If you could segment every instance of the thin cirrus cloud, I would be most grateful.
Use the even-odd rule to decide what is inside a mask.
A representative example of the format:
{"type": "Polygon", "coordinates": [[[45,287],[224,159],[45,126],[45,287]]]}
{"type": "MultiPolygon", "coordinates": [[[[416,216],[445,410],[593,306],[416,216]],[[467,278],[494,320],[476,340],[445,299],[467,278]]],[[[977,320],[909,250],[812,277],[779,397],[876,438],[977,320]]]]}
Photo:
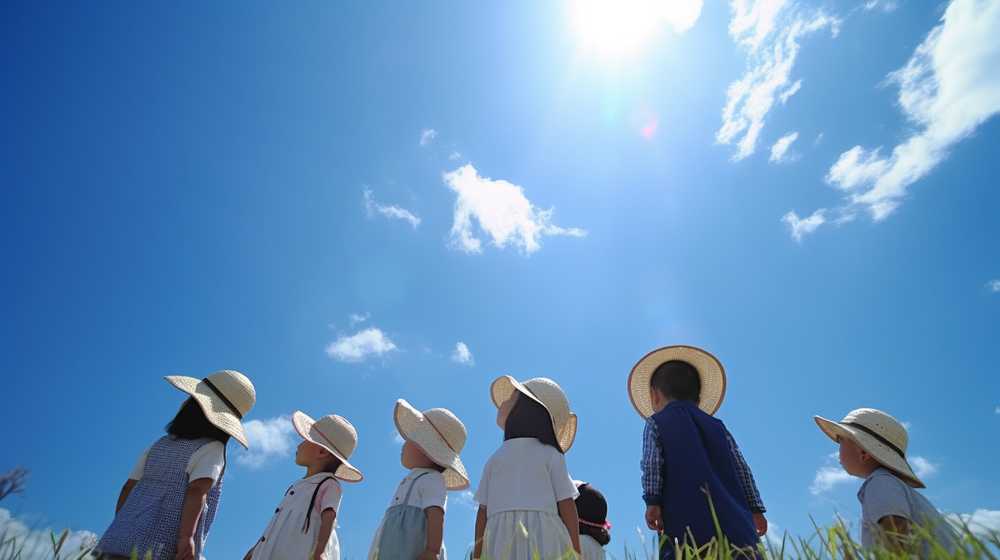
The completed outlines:
{"type": "Polygon", "coordinates": [[[800,218],[798,214],[794,211],[790,211],[783,216],[782,220],[789,228],[790,234],[796,242],[801,242],[805,236],[811,234],[827,221],[825,209],[820,209],[805,218],[800,218]]]}
{"type": "Polygon", "coordinates": [[[784,163],[794,159],[794,155],[789,152],[790,147],[798,138],[798,132],[792,132],[783,136],[772,145],[769,161],[773,163],[784,163]]]}
{"type": "Polygon", "coordinates": [[[897,209],[913,184],[927,175],[945,160],[955,145],[974,133],[977,128],[1000,111],[1000,73],[996,70],[1000,55],[1000,3],[971,0],[953,0],[947,7],[940,23],[931,30],[903,67],[889,74],[887,83],[898,85],[898,104],[914,131],[902,142],[886,152],[880,147],[868,149],[858,145],[843,152],[826,174],[826,182],[845,195],[845,213],[857,208],[866,210],[876,222],[884,220],[897,209]]]}
{"type": "Polygon", "coordinates": [[[423,129],[420,136],[419,145],[422,147],[429,145],[436,138],[438,134],[435,129],[427,128],[429,129],[423,129]]]}
{"type": "Polygon", "coordinates": [[[342,335],[328,345],[325,350],[328,356],[337,361],[348,363],[360,363],[372,357],[379,357],[398,349],[395,344],[380,328],[370,327],[349,335],[342,335]]]}
{"type": "Polygon", "coordinates": [[[994,279],[985,284],[988,290],[993,293],[1000,293],[1000,279],[994,279]]]}
{"type": "Polygon", "coordinates": [[[474,358],[472,353],[468,347],[464,342],[460,341],[456,343],[456,345],[451,356],[451,360],[456,363],[469,366],[474,365],[474,358]]]}
{"type": "Polygon", "coordinates": [[[421,218],[410,211],[401,207],[394,205],[385,205],[381,204],[375,199],[373,191],[366,187],[363,192],[363,198],[366,211],[368,216],[372,217],[377,214],[390,219],[395,219],[404,221],[408,223],[415,229],[421,224],[421,218]]]}
{"type": "Polygon", "coordinates": [[[237,462],[250,468],[258,468],[272,460],[290,455],[294,442],[294,429],[289,416],[282,416],[261,420],[256,419],[245,422],[244,426],[249,445],[248,449],[239,452],[236,458],[237,462]]]}
{"type": "Polygon", "coordinates": [[[472,164],[466,164],[443,175],[443,181],[456,195],[452,228],[450,232],[450,246],[467,253],[477,254],[482,252],[482,242],[477,233],[486,234],[497,248],[513,246],[525,254],[532,254],[541,248],[541,237],[554,236],[585,237],[588,233],[579,227],[563,228],[552,223],[553,210],[538,209],[525,195],[523,187],[504,180],[496,180],[481,176],[472,164]]]}
{"type": "Polygon", "coordinates": [[[723,109],[722,124],[716,135],[716,142],[725,145],[735,145],[734,161],[742,160],[754,153],[767,116],[777,102],[784,104],[802,88],[802,80],[792,81],[792,71],[799,53],[801,40],[808,35],[827,29],[834,37],[838,34],[841,20],[820,11],[805,15],[806,11],[793,0],[731,0],[732,17],[729,28],[730,37],[747,52],[748,68],[740,79],[730,84],[727,90],[727,100],[723,109]]]}

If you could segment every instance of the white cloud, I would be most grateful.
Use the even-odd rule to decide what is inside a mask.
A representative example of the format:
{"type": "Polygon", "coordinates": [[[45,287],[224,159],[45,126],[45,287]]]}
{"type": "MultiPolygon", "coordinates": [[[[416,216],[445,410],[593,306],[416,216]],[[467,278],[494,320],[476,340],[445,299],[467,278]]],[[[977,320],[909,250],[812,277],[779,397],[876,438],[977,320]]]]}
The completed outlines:
{"type": "Polygon", "coordinates": [[[968,527],[971,532],[982,538],[988,538],[995,534],[1000,533],[1000,511],[983,509],[977,509],[971,514],[948,514],[946,518],[958,527],[968,527]]]}
{"type": "Polygon", "coordinates": [[[451,356],[452,361],[465,365],[474,365],[474,358],[467,345],[462,341],[457,342],[454,350],[451,356]]]}
{"type": "Polygon", "coordinates": [[[425,146],[431,143],[437,136],[437,131],[433,129],[422,129],[419,142],[420,146],[425,146]]]}
{"type": "Polygon", "coordinates": [[[927,478],[936,474],[938,470],[938,465],[933,463],[921,456],[913,456],[908,460],[918,478],[927,478]]]}
{"type": "MultiPolygon", "coordinates": [[[[22,551],[17,558],[24,560],[48,560],[54,557],[52,539],[53,530],[32,528],[21,519],[15,518],[8,509],[0,508],[0,536],[5,540],[14,538],[16,545],[22,551]]],[[[93,532],[83,530],[79,531],[68,531],[60,549],[60,558],[77,557],[80,553],[90,550],[97,544],[98,536],[93,532]]],[[[8,546],[15,546],[11,544],[0,544],[0,553],[5,553],[9,551],[8,546]]],[[[61,532],[56,535],[57,543],[63,533],[61,532]]]]}
{"type": "Polygon", "coordinates": [[[994,279],[987,283],[987,287],[991,292],[996,293],[1000,293],[1000,279],[994,279]]]}
{"type": "Polygon", "coordinates": [[[357,314],[359,313],[353,313],[349,315],[349,320],[352,327],[358,324],[362,323],[366,321],[370,318],[370,313],[357,314]]]}
{"type": "Polygon", "coordinates": [[[583,237],[588,232],[579,228],[563,228],[552,223],[553,209],[542,210],[534,206],[526,197],[522,187],[504,180],[495,180],[481,176],[470,163],[443,175],[444,182],[457,196],[454,212],[454,219],[450,234],[452,246],[467,253],[482,253],[482,241],[476,236],[473,220],[478,223],[480,229],[491,238],[494,246],[501,248],[512,245],[528,255],[540,249],[540,239],[544,236],[560,236],[583,237]]]}
{"type": "Polygon", "coordinates": [[[339,361],[351,363],[361,362],[371,356],[380,356],[397,349],[396,345],[379,329],[374,327],[370,327],[354,334],[341,336],[327,346],[326,353],[332,358],[339,361]]]}
{"type": "Polygon", "coordinates": [[[995,414],[996,414],[1000,415],[1000,405],[997,405],[994,410],[995,414]]]}
{"type": "Polygon", "coordinates": [[[236,458],[237,462],[251,468],[256,468],[261,466],[269,460],[289,455],[295,443],[294,436],[294,430],[289,416],[280,416],[269,419],[261,420],[251,420],[244,423],[249,446],[247,450],[239,452],[236,458]]]}
{"type": "Polygon", "coordinates": [[[894,0],[868,0],[863,6],[864,11],[869,11],[878,10],[885,13],[890,13],[894,11],[898,8],[898,3],[894,0]]]}
{"type": "Polygon", "coordinates": [[[813,481],[810,487],[810,492],[814,495],[819,495],[828,492],[838,485],[850,481],[853,477],[845,471],[839,466],[832,466],[828,465],[820,468],[816,473],[813,481]]]}
{"type": "Polygon", "coordinates": [[[392,219],[399,219],[407,222],[415,229],[420,225],[421,219],[410,211],[395,205],[382,205],[375,200],[373,192],[366,187],[363,192],[365,207],[369,217],[373,216],[377,213],[385,217],[392,219]]]}
{"type": "Polygon", "coordinates": [[[452,151],[447,158],[451,161],[455,161],[461,159],[462,155],[460,152],[456,151],[452,151]]]}
{"type": "Polygon", "coordinates": [[[741,160],[753,154],[765,120],[777,99],[784,104],[802,87],[801,80],[791,81],[791,73],[799,52],[801,39],[809,34],[828,28],[834,37],[839,33],[840,20],[821,11],[807,16],[794,0],[731,0],[732,17],[729,28],[731,37],[747,50],[748,68],[741,79],[730,84],[727,91],[727,100],[722,117],[723,123],[716,135],[717,143],[737,145],[733,160],[741,160]]]}
{"type": "Polygon", "coordinates": [[[905,66],[889,75],[888,82],[899,85],[898,103],[904,115],[917,130],[883,156],[879,148],[870,150],[857,145],[843,153],[826,176],[830,184],[846,192],[848,203],[867,209],[875,222],[884,219],[898,207],[911,185],[925,176],[946,158],[954,145],[974,133],[975,129],[1000,111],[1000,45],[996,38],[1000,32],[1000,3],[975,0],[953,0],[946,9],[941,23],[932,29],[905,66]]]}
{"type": "Polygon", "coordinates": [[[826,222],[826,209],[818,209],[809,216],[801,219],[795,211],[790,211],[783,216],[782,221],[788,225],[792,236],[797,242],[801,242],[804,236],[812,233],[818,228],[826,222]]]}
{"type": "Polygon", "coordinates": [[[781,163],[789,161],[792,159],[792,155],[787,152],[791,146],[797,139],[799,135],[798,132],[792,132],[783,136],[772,145],[769,161],[775,163],[781,163]]]}
{"type": "Polygon", "coordinates": [[[478,506],[474,499],[474,494],[470,490],[466,490],[457,494],[456,501],[459,504],[470,509],[476,509],[478,506]]]}

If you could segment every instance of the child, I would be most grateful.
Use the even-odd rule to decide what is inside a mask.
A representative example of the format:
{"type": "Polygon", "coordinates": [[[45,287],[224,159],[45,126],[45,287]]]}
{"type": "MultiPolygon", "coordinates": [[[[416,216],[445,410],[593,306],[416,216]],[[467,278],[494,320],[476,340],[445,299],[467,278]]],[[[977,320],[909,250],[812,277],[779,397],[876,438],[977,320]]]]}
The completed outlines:
{"type": "Polygon", "coordinates": [[[165,378],[169,383],[189,395],[174,418],[166,427],[167,435],[160,438],[141,455],[123,487],[117,502],[115,517],[96,547],[98,557],[107,559],[127,558],[135,551],[140,558],[178,560],[201,559],[207,537],[219,503],[226,463],[226,444],[231,436],[246,448],[247,442],[241,420],[255,404],[255,390],[250,380],[238,371],[224,370],[216,372],[201,380],[183,376],[169,376],[165,378]]]}
{"type": "Polygon", "coordinates": [[[575,500],[578,513],[581,550],[582,560],[604,560],[605,556],[604,548],[610,541],[610,531],[611,525],[607,521],[607,504],[603,494],[586,482],[576,482],[579,495],[575,500]]]}
{"type": "Polygon", "coordinates": [[[446,559],[446,552],[442,543],[447,491],[466,489],[469,485],[469,479],[459,455],[466,442],[467,434],[464,424],[450,411],[442,408],[429,409],[422,413],[413,408],[407,401],[401,399],[395,404],[394,419],[399,434],[405,439],[401,453],[401,463],[409,472],[399,485],[372,543],[368,558],[372,560],[423,560],[446,559]]]}
{"type": "Polygon", "coordinates": [[[261,538],[247,553],[243,560],[340,560],[339,543],[335,529],[341,500],[341,488],[338,480],[357,482],[363,479],[363,474],[348,461],[357,444],[357,431],[347,419],[336,415],[325,416],[316,421],[300,411],[295,411],[292,417],[293,428],[303,439],[296,451],[295,463],[306,468],[305,477],[295,482],[286,492],[261,538]]]}
{"type": "MultiPolygon", "coordinates": [[[[825,434],[840,445],[840,462],[847,474],[866,479],[858,494],[862,509],[861,537],[863,547],[869,549],[878,544],[897,551],[915,552],[909,540],[915,524],[930,532],[938,543],[948,550],[954,550],[957,536],[939,512],[916,488],[925,488],[924,484],[914,473],[906,459],[908,436],[906,428],[889,414],[875,409],[863,408],[852,411],[839,423],[817,416],[813,418],[825,434]]],[[[918,558],[930,557],[931,545],[925,541],[918,558]]]]}
{"type": "Polygon", "coordinates": [[[565,556],[571,549],[580,554],[579,524],[574,500],[579,493],[568,474],[564,454],[571,446],[576,435],[577,417],[570,410],[568,402],[560,386],[548,378],[534,378],[521,383],[509,376],[503,376],[492,382],[491,393],[493,403],[498,407],[497,424],[504,432],[504,443],[487,461],[475,498],[479,506],[476,522],[473,558],[524,560],[539,558],[546,560],[565,556]]]}
{"type": "Polygon", "coordinates": [[[628,383],[630,397],[637,411],[646,419],[641,466],[647,526],[662,534],[660,558],[673,558],[675,543],[701,546],[718,535],[709,498],[722,531],[731,545],[742,548],[756,547],[759,536],[766,532],[765,509],[760,499],[753,477],[734,440],[722,422],[712,416],[721,404],[725,391],[725,374],[721,363],[707,351],[688,346],[671,346],[655,350],[641,359],[632,370],[628,383]]]}

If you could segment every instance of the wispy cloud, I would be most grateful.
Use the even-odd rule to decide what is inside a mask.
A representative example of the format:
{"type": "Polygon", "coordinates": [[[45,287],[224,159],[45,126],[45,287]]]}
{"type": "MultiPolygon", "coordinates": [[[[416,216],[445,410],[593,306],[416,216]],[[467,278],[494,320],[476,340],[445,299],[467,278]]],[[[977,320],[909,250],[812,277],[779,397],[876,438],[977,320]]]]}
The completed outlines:
{"type": "Polygon", "coordinates": [[[462,341],[457,342],[454,350],[451,356],[452,361],[465,365],[474,365],[474,358],[467,345],[462,341]]]}
{"type": "Polygon", "coordinates": [[[848,204],[865,208],[875,221],[883,220],[897,209],[912,184],[924,177],[946,158],[954,145],[971,135],[982,124],[1000,111],[1000,73],[995,69],[1000,55],[1000,4],[973,0],[953,0],[946,9],[941,24],[934,27],[915,51],[905,66],[889,75],[888,82],[899,86],[898,103],[904,115],[916,129],[905,141],[883,154],[880,148],[868,149],[858,146],[843,152],[826,177],[828,183],[844,192],[848,204]]]}
{"type": "Polygon", "coordinates": [[[909,462],[915,473],[920,479],[928,478],[935,475],[939,469],[938,465],[921,456],[914,456],[909,458],[909,462]]]}
{"type": "Polygon", "coordinates": [[[476,509],[478,506],[474,499],[474,494],[470,490],[466,490],[461,492],[457,493],[455,500],[458,504],[464,507],[471,509],[476,509]]]}
{"type": "Polygon", "coordinates": [[[983,509],[976,509],[972,514],[948,514],[946,518],[959,528],[966,527],[976,535],[982,538],[988,538],[993,534],[1000,533],[1000,511],[983,509]]]}
{"type": "Polygon", "coordinates": [[[361,362],[372,356],[381,356],[397,349],[395,343],[379,329],[374,327],[370,327],[351,335],[342,335],[327,346],[326,353],[332,358],[338,361],[352,363],[361,362]]]}
{"type": "Polygon", "coordinates": [[[863,6],[864,11],[870,11],[877,10],[886,13],[894,12],[898,8],[898,4],[896,0],[868,0],[863,6]]]}
{"type": "Polygon", "coordinates": [[[294,430],[289,416],[280,416],[269,419],[261,420],[256,419],[245,422],[244,426],[249,444],[249,448],[238,452],[236,459],[238,463],[251,468],[258,468],[271,460],[289,455],[295,443],[294,436],[294,430]]]}
{"type": "Polygon", "coordinates": [[[352,327],[357,325],[366,321],[371,317],[369,313],[358,314],[360,313],[353,313],[349,315],[349,322],[352,327]]]}
{"type": "Polygon", "coordinates": [[[987,289],[993,293],[1000,293],[1000,279],[993,279],[986,284],[987,289]]]}
{"type": "Polygon", "coordinates": [[[480,230],[490,237],[494,246],[501,248],[511,245],[530,255],[540,248],[540,241],[543,236],[559,236],[582,237],[588,232],[579,228],[563,228],[552,223],[553,209],[543,210],[538,208],[525,196],[523,187],[504,180],[495,180],[481,176],[470,163],[443,175],[444,183],[457,195],[450,237],[452,246],[467,253],[482,253],[482,242],[476,234],[474,222],[478,224],[480,230]]]}
{"type": "MultiPolygon", "coordinates": [[[[51,536],[54,530],[33,528],[21,518],[14,517],[9,510],[0,507],[0,535],[7,539],[15,539],[21,550],[17,558],[24,560],[47,560],[53,557],[52,543],[51,536]]],[[[84,530],[69,531],[60,551],[60,557],[75,557],[82,552],[92,549],[97,543],[98,537],[95,533],[84,530]]],[[[55,538],[59,538],[62,533],[57,533],[55,538]]]]}
{"type": "Polygon", "coordinates": [[[783,216],[782,221],[789,226],[790,234],[796,242],[801,242],[805,236],[812,233],[818,228],[826,222],[826,209],[818,209],[806,218],[800,218],[798,214],[794,211],[790,211],[783,216]]]}
{"type": "Polygon", "coordinates": [[[742,78],[730,84],[727,91],[727,100],[722,117],[723,122],[715,137],[720,144],[736,144],[735,161],[741,160],[753,154],[766,118],[776,102],[786,103],[802,86],[802,80],[791,81],[791,76],[800,48],[800,42],[805,36],[828,28],[834,37],[839,33],[840,20],[821,11],[803,15],[806,11],[793,0],[731,0],[732,17],[729,28],[730,36],[747,51],[748,67],[742,78]]]}
{"type": "Polygon", "coordinates": [[[387,218],[403,220],[410,224],[415,230],[421,222],[420,218],[410,211],[401,207],[393,205],[384,205],[377,202],[371,189],[365,188],[363,192],[364,203],[366,211],[369,217],[379,214],[387,218]]]}
{"type": "Polygon", "coordinates": [[[435,140],[438,134],[436,130],[429,128],[421,131],[419,143],[420,146],[426,146],[435,140]]]}
{"type": "Polygon", "coordinates": [[[773,163],[782,163],[790,161],[795,158],[789,153],[789,149],[794,142],[798,139],[798,132],[792,132],[783,136],[772,145],[769,161],[773,163]]]}
{"type": "Polygon", "coordinates": [[[447,158],[451,161],[455,161],[461,159],[462,155],[460,152],[456,151],[452,151],[447,158]]]}
{"type": "Polygon", "coordinates": [[[853,477],[841,468],[843,467],[827,465],[820,468],[816,473],[813,481],[810,487],[810,492],[814,495],[819,495],[830,491],[836,486],[850,481],[853,477]]]}

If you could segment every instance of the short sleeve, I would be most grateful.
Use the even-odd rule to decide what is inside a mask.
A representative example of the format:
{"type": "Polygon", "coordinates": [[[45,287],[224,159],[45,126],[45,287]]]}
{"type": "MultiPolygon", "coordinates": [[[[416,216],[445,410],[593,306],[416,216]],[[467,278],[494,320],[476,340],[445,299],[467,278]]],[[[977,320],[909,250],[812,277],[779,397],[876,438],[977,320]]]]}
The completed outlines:
{"type": "Polygon", "coordinates": [[[492,459],[485,464],[474,498],[474,501],[480,505],[486,507],[488,500],[488,488],[490,481],[490,476],[492,459]]]}
{"type": "Polygon", "coordinates": [[[862,513],[865,521],[874,525],[887,516],[896,516],[913,521],[907,497],[907,491],[902,481],[891,476],[874,476],[865,483],[862,505],[862,513]]]}
{"type": "Polygon", "coordinates": [[[144,472],[144,468],[147,458],[149,452],[149,448],[146,448],[139,457],[129,474],[128,478],[135,481],[141,480],[144,472]]]}
{"type": "Polygon", "coordinates": [[[222,473],[225,463],[225,448],[224,444],[218,441],[212,441],[199,448],[189,459],[186,471],[188,474],[188,480],[192,481],[204,478],[209,478],[214,482],[218,480],[222,473]]]}
{"type": "Polygon", "coordinates": [[[321,487],[318,492],[317,499],[317,506],[319,514],[331,508],[335,513],[339,511],[342,494],[340,483],[336,480],[328,479],[321,483],[321,487]]]}
{"type": "Polygon", "coordinates": [[[565,460],[565,456],[557,451],[553,450],[548,466],[552,486],[555,496],[556,502],[568,499],[574,499],[578,497],[579,493],[573,481],[569,476],[565,460]]]}
{"type": "Polygon", "coordinates": [[[416,481],[417,487],[413,490],[418,500],[412,505],[416,505],[422,509],[426,509],[432,507],[440,507],[443,511],[446,507],[447,495],[443,474],[433,473],[421,477],[416,481]]]}

